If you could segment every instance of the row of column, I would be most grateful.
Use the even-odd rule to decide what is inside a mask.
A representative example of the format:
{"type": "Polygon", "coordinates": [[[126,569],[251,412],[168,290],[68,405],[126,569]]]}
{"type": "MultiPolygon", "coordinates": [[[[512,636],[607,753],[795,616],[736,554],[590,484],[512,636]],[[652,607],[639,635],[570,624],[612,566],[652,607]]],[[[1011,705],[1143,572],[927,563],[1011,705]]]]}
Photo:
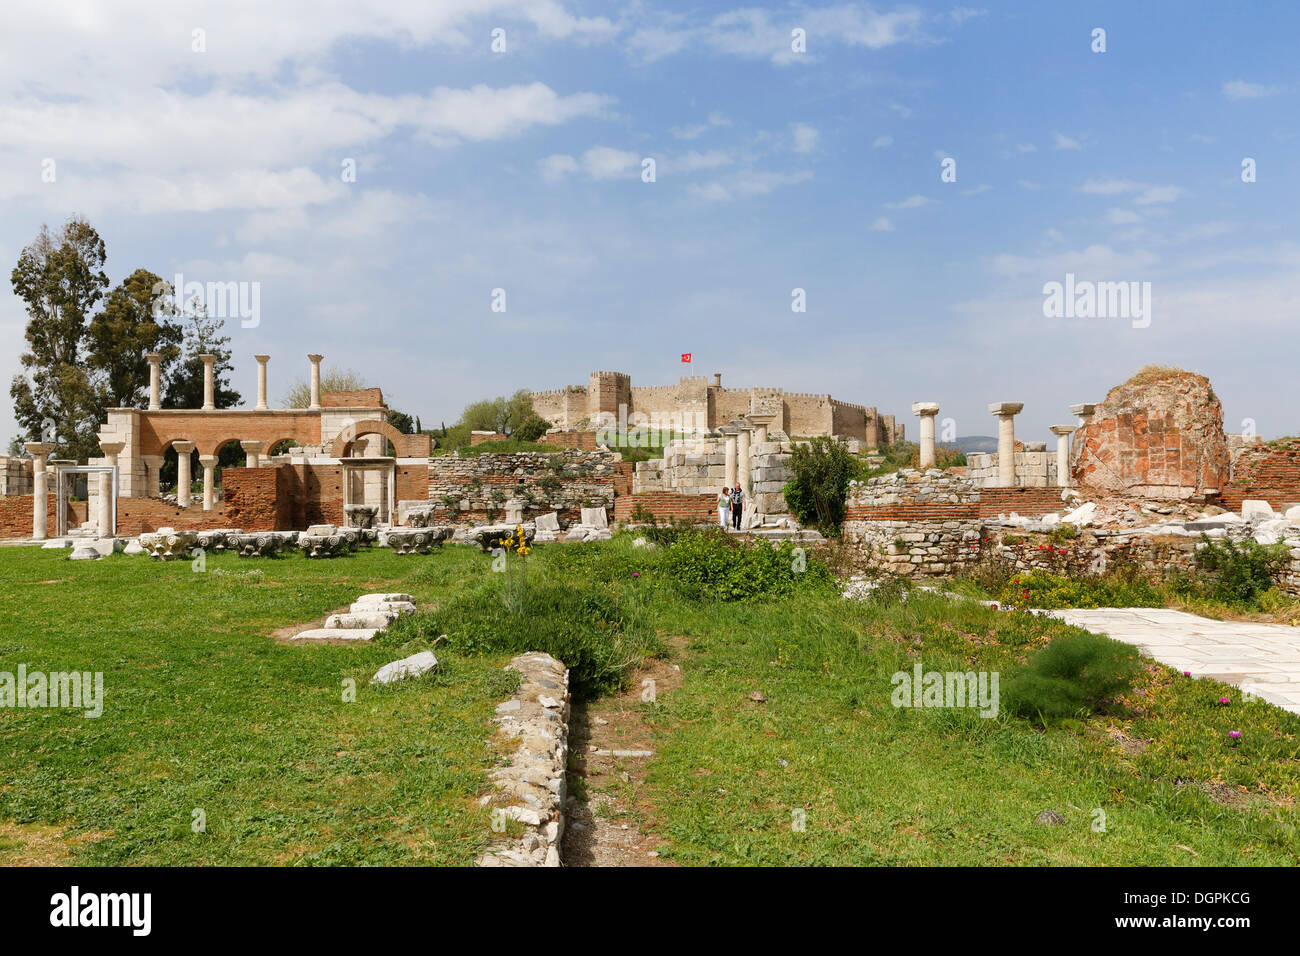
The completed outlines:
{"type": "MultiPolygon", "coordinates": [[[[177,494],[178,506],[184,508],[191,507],[191,454],[196,446],[191,441],[175,441],[170,444],[176,452],[178,465],[177,494]]],[[[199,455],[199,461],[203,471],[203,486],[202,509],[208,511],[213,509],[215,502],[215,488],[214,484],[215,468],[219,460],[217,455],[199,455]]],[[[246,455],[246,466],[252,468],[260,467],[265,442],[260,440],[246,440],[239,442],[246,455]]]]}
{"type": "Polygon", "coordinates": [[[744,489],[747,496],[750,482],[750,460],[751,444],[767,443],[769,422],[764,421],[750,422],[741,420],[734,424],[719,428],[725,439],[724,459],[725,483],[727,487],[739,486],[744,489]]]}
{"type": "MultiPolygon", "coordinates": [[[[998,487],[1011,487],[1015,485],[1015,445],[1014,416],[1023,410],[1023,403],[1013,402],[991,403],[987,409],[998,418],[998,487]]],[[[1078,425],[1053,425],[1050,430],[1057,438],[1057,474],[1059,487],[1070,486],[1069,450],[1069,438],[1076,428],[1085,426],[1094,414],[1096,405],[1092,403],[1079,403],[1068,406],[1077,419],[1078,425]]],[[[912,405],[912,413],[920,417],[919,440],[919,464],[922,469],[932,468],[936,465],[935,421],[940,405],[932,402],[919,402],[912,405]]]]}
{"type": "MultiPolygon", "coordinates": [[[[152,411],[161,410],[161,352],[150,352],[145,355],[150,367],[150,395],[148,408],[152,411]]],[[[215,382],[214,367],[217,356],[212,354],[202,354],[198,356],[204,367],[204,392],[202,410],[215,410],[215,382]]],[[[319,354],[310,354],[310,409],[315,410],[320,409],[321,385],[320,363],[324,357],[319,354]]],[[[254,355],[258,364],[256,410],[265,410],[269,407],[267,397],[267,365],[270,355],[254,355]]]]}

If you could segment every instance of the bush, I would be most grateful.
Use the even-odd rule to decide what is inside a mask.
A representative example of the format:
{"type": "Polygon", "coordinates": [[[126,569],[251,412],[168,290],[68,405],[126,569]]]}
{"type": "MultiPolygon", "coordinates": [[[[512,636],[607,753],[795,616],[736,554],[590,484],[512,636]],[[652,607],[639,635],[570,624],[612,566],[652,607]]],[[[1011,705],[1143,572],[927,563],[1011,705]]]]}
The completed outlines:
{"type": "Polygon", "coordinates": [[[1030,607],[1046,609],[1120,607],[1163,607],[1166,603],[1158,585],[1149,579],[1133,573],[1118,572],[1105,575],[1083,575],[1075,576],[1036,570],[1017,574],[1003,582],[999,588],[992,592],[996,600],[1010,607],[1030,607]]]}
{"type": "Polygon", "coordinates": [[[805,525],[814,524],[825,534],[838,534],[843,522],[849,483],[857,469],[857,464],[841,440],[827,437],[813,437],[807,445],[794,445],[790,465],[795,478],[784,487],[784,494],[787,504],[800,523],[805,525]]]}
{"type": "Polygon", "coordinates": [[[512,613],[503,603],[498,582],[489,581],[472,590],[460,592],[442,609],[399,619],[388,631],[394,640],[432,639],[445,632],[452,647],[466,653],[516,653],[533,650],[544,651],[564,662],[570,669],[571,687],[576,699],[587,699],[620,689],[634,663],[660,650],[652,631],[642,623],[634,590],[595,583],[574,587],[548,582],[530,583],[523,613],[512,613]]]}
{"type": "Polygon", "coordinates": [[[543,436],[550,427],[550,423],[531,412],[511,433],[511,438],[522,442],[535,442],[543,436]]]}
{"type": "Polygon", "coordinates": [[[1198,566],[1210,574],[1206,585],[1210,596],[1231,604],[1256,608],[1263,594],[1275,586],[1274,576],[1287,564],[1288,556],[1285,546],[1263,546],[1253,540],[1246,540],[1239,545],[1226,538],[1222,546],[1213,543],[1207,535],[1203,535],[1204,546],[1195,554],[1198,566]]]}
{"type": "Polygon", "coordinates": [[[747,544],[732,538],[722,528],[711,527],[702,529],[678,530],[659,558],[662,570],[692,596],[726,600],[742,600],[759,596],[784,594],[802,588],[829,588],[833,577],[824,562],[810,557],[787,541],[774,548],[767,542],[747,544]]]}
{"type": "Polygon", "coordinates": [[[1058,637],[1030,658],[1028,664],[1012,673],[1002,691],[1009,710],[1022,716],[1043,720],[1086,716],[1094,712],[1102,702],[1126,692],[1141,670],[1139,654],[1135,648],[1103,636],[1084,632],[1058,637]]]}

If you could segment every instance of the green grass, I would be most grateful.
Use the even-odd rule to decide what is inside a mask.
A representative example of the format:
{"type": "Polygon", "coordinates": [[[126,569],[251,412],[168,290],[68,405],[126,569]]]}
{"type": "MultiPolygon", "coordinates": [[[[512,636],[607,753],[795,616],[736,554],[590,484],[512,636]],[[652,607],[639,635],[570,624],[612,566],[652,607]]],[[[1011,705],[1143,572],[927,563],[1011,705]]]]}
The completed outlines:
{"type": "Polygon", "coordinates": [[[682,580],[667,549],[634,549],[628,533],[604,544],[538,546],[529,558],[530,603],[524,615],[505,614],[492,600],[491,557],[455,546],[421,559],[378,550],[332,561],[209,559],[208,574],[136,557],[72,564],[58,551],[0,548],[0,668],[104,670],[107,711],[96,721],[57,711],[0,710],[0,863],[33,860],[22,839],[54,827],[72,863],[467,863],[489,841],[489,818],[474,799],[484,791],[492,706],[510,692],[499,667],[513,652],[539,643],[571,655],[578,693],[597,694],[628,683],[639,661],[675,646],[683,684],[643,707],[657,750],[640,805],[666,856],[685,864],[1299,865],[1300,719],[1212,680],[1187,680],[1149,662],[1133,691],[1092,718],[1042,727],[1004,712],[989,720],[970,710],[894,708],[890,676],[921,661],[925,670],[1011,670],[1069,627],[1060,621],[920,593],[865,603],[842,600],[814,575],[776,598],[682,580]],[[267,638],[274,627],[313,618],[369,590],[404,590],[435,606],[368,647],[294,647],[267,638]],[[426,645],[441,632],[442,674],[390,690],[366,684],[377,666],[426,645]],[[196,806],[207,810],[207,833],[189,831],[196,806]],[[340,700],[344,678],[356,679],[358,703],[340,700]],[[1044,809],[1064,815],[1061,827],[1033,823],[1044,809]],[[1093,831],[1095,809],[1106,813],[1106,832],[1093,831]],[[803,832],[791,827],[796,809],[807,814],[803,832]]]}
{"type": "Polygon", "coordinates": [[[473,799],[486,790],[484,772],[494,759],[487,746],[493,705],[511,690],[500,669],[505,656],[466,656],[439,647],[442,673],[395,688],[372,688],[367,682],[379,666],[402,655],[392,646],[288,646],[267,637],[273,628],[312,619],[370,590],[406,590],[425,602],[441,598],[444,584],[479,571],[480,556],[462,548],[439,557],[438,568],[382,550],[325,562],[294,558],[252,561],[210,555],[207,573],[194,573],[188,561],[165,563],[124,556],[97,562],[68,562],[64,551],[0,548],[0,669],[103,671],[105,711],[97,720],[63,710],[0,709],[0,864],[25,860],[23,833],[50,826],[61,828],[75,864],[468,864],[491,835],[489,815],[473,799]],[[194,809],[206,812],[206,833],[191,832],[194,809]],[[344,679],[356,681],[356,702],[343,703],[344,679]]]}

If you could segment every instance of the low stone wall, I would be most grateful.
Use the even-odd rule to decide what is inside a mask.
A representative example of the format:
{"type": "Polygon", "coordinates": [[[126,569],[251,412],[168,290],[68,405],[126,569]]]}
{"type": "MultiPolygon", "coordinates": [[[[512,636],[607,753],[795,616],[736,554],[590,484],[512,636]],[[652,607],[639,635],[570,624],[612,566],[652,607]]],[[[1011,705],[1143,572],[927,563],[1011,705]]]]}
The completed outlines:
{"type": "MultiPolygon", "coordinates": [[[[461,456],[450,455],[431,458],[428,465],[428,488],[425,498],[442,509],[446,520],[456,522],[492,520],[503,516],[506,501],[520,499],[525,518],[558,510],[563,518],[576,516],[582,507],[613,507],[616,484],[625,480],[619,471],[622,461],[618,453],[559,450],[554,454],[531,452],[461,456]],[[446,511],[446,496],[454,496],[457,501],[455,511],[446,511]],[[503,497],[493,499],[493,491],[499,491],[503,497]]],[[[399,500],[409,497],[399,494],[399,500]]]]}
{"type": "Polygon", "coordinates": [[[0,456],[0,497],[32,494],[34,485],[33,472],[33,460],[29,458],[10,456],[0,456]]]}
{"type": "Polygon", "coordinates": [[[554,445],[558,447],[591,451],[596,451],[598,447],[596,431],[561,431],[546,433],[538,439],[539,443],[554,445]]]}
{"type": "Polygon", "coordinates": [[[850,483],[843,534],[867,566],[905,575],[949,575],[979,556],[975,546],[980,538],[979,495],[967,478],[934,469],[923,472],[907,468],[896,473],[850,483]]]}
{"type": "MultiPolygon", "coordinates": [[[[664,458],[636,463],[632,489],[634,493],[669,492],[687,496],[717,495],[726,483],[726,439],[719,435],[699,438],[673,440],[665,446],[664,458]]],[[[785,514],[788,510],[783,493],[784,486],[795,477],[789,465],[792,446],[789,441],[767,441],[750,445],[750,486],[746,491],[757,511],[763,514],[785,514]]]]}
{"type": "MultiPolygon", "coordinates": [[[[1016,485],[1023,487],[1045,488],[1058,486],[1055,452],[1043,451],[1019,451],[1014,454],[1016,479],[1016,485]]],[[[994,453],[969,453],[967,457],[966,475],[980,488],[998,485],[998,455],[994,453]]]]}
{"type": "Polygon", "coordinates": [[[509,838],[478,860],[480,866],[560,866],[559,850],[563,833],[570,707],[569,675],[565,665],[546,653],[536,652],[516,656],[506,668],[520,673],[522,681],[514,697],[497,706],[498,737],[508,746],[515,745],[507,765],[488,772],[494,788],[480,803],[493,809],[493,831],[504,832],[506,819],[523,824],[522,838],[509,838]]]}
{"type": "MultiPolygon", "coordinates": [[[[1047,488],[1037,487],[980,487],[978,491],[980,516],[987,517],[1015,513],[1025,517],[1040,517],[1046,514],[1071,510],[1074,506],[1065,504],[1061,496],[1063,489],[1052,487],[1047,488]]],[[[1089,499],[1089,491],[1082,490],[1082,498],[1089,499]]]]}

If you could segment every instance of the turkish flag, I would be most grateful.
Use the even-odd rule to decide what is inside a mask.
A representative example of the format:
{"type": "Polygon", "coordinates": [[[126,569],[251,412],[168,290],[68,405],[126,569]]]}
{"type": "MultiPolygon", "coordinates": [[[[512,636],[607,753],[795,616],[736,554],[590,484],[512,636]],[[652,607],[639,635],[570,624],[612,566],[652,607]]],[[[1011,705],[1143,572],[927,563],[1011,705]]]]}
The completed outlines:
{"type": "Polygon", "coordinates": [[[684,363],[690,363],[692,359],[692,353],[681,353],[681,361],[684,363]]]}

